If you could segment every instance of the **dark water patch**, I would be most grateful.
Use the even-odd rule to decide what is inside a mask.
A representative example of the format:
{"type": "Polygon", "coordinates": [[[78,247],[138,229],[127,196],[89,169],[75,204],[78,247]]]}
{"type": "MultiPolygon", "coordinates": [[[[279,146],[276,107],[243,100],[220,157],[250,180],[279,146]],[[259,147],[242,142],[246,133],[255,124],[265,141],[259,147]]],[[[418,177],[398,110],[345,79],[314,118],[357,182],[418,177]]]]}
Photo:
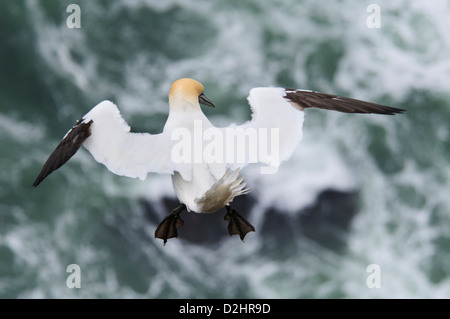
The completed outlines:
{"type": "MultiPolygon", "coordinates": [[[[271,208],[259,212],[253,211],[256,200],[253,196],[239,196],[232,202],[232,207],[252,223],[253,215],[249,215],[250,210],[255,214],[260,214],[264,216],[264,220],[260,229],[256,229],[259,238],[274,240],[281,246],[293,242],[296,237],[304,236],[330,249],[336,250],[345,246],[345,234],[349,231],[351,222],[357,211],[357,194],[353,192],[344,192],[333,190],[325,190],[319,194],[314,204],[301,210],[295,214],[287,213],[275,208],[271,208]]],[[[178,229],[179,239],[198,244],[204,243],[208,244],[217,243],[229,236],[227,229],[227,222],[223,220],[225,209],[210,214],[182,213],[181,217],[184,221],[184,225],[178,229]]],[[[166,216],[161,216],[151,203],[145,200],[140,200],[144,211],[144,216],[152,223],[158,224],[166,216]]],[[[164,197],[161,202],[167,214],[180,204],[176,199],[164,197]]]]}
{"type": "MultiPolygon", "coordinates": [[[[229,236],[227,228],[228,223],[223,219],[226,212],[223,208],[216,212],[208,214],[200,214],[184,211],[180,216],[184,222],[184,225],[178,229],[178,238],[193,243],[199,243],[212,244],[219,243],[224,238],[229,236]]],[[[255,203],[255,199],[251,196],[240,196],[235,198],[231,205],[234,209],[251,223],[250,211],[255,203]]],[[[144,210],[144,214],[152,223],[159,224],[165,216],[160,214],[148,201],[141,199],[141,204],[144,210]]],[[[166,215],[175,208],[179,206],[179,201],[173,198],[164,197],[161,201],[163,209],[166,215]]]]}
{"type": "Polygon", "coordinates": [[[283,247],[284,243],[288,245],[293,242],[295,238],[304,236],[304,237],[314,241],[326,248],[334,250],[339,250],[345,247],[346,241],[346,233],[350,230],[350,226],[353,219],[357,212],[358,207],[357,202],[357,193],[353,192],[343,192],[329,189],[324,191],[319,194],[314,204],[301,210],[295,214],[289,214],[273,208],[269,209],[266,215],[261,232],[264,239],[266,235],[276,242],[278,247],[283,247]]]}

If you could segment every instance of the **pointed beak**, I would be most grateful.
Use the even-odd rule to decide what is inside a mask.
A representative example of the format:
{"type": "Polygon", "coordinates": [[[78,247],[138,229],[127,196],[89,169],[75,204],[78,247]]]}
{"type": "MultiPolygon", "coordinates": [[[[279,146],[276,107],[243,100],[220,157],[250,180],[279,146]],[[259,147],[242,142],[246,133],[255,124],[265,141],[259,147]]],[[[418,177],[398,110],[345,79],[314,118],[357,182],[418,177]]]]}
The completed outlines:
{"type": "Polygon", "coordinates": [[[199,103],[210,107],[213,108],[215,108],[215,106],[211,100],[209,99],[202,93],[199,97],[199,103]]]}

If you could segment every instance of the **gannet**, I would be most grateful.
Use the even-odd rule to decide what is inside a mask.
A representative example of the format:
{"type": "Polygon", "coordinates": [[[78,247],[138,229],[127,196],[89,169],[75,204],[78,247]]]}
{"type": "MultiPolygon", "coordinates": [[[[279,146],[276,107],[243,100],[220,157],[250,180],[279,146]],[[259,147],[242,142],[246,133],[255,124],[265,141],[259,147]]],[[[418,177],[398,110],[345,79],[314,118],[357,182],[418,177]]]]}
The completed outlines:
{"type": "Polygon", "coordinates": [[[103,165],[114,174],[144,180],[148,173],[171,174],[174,192],[181,203],[165,217],[155,230],[155,238],[162,239],[165,245],[168,239],[179,236],[176,229],[185,224],[179,215],[185,210],[198,213],[212,213],[225,206],[226,212],[224,219],[228,222],[228,231],[230,235],[239,235],[242,242],[248,232],[255,231],[254,227],[230,206],[236,196],[246,194],[249,190],[239,173],[240,169],[251,163],[262,163],[266,167],[277,168],[281,162],[288,159],[302,138],[302,128],[305,109],[314,108],[350,113],[371,113],[393,115],[406,110],[334,95],[307,90],[275,87],[264,87],[254,88],[249,92],[248,100],[252,113],[252,119],[241,125],[233,124],[224,128],[215,128],[202,111],[200,104],[215,108],[214,103],[204,95],[204,86],[194,79],[182,78],[172,83],[169,94],[169,115],[162,132],[158,134],[140,133],[132,133],[129,126],[114,103],[106,100],[95,106],[70,129],[45,163],[33,186],[37,187],[47,176],[67,162],[78,150],[82,145],[90,152],[95,160],[103,165]],[[241,138],[241,144],[248,138],[261,135],[257,146],[263,148],[263,144],[271,138],[270,153],[267,149],[256,154],[257,150],[254,144],[239,145],[228,148],[230,140],[226,140],[211,150],[211,144],[204,145],[205,139],[211,141],[231,134],[236,139],[241,138]],[[183,141],[179,138],[184,133],[193,133],[192,139],[183,141]],[[208,146],[212,159],[207,161],[203,157],[208,146]],[[199,142],[194,133],[200,133],[203,140],[199,142]],[[237,149],[237,156],[227,156],[237,149]]]}

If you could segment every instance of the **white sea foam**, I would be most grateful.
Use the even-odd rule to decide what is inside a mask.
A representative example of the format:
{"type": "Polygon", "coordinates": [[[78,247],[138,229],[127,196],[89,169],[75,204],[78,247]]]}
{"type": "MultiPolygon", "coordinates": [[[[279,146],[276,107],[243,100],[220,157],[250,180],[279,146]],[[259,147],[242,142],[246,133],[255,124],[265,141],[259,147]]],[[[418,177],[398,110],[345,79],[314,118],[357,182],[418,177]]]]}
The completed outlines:
{"type": "Polygon", "coordinates": [[[10,117],[6,116],[0,114],[0,131],[3,134],[7,134],[11,139],[21,143],[29,143],[41,139],[44,135],[41,129],[35,125],[23,121],[19,121],[10,117]]]}

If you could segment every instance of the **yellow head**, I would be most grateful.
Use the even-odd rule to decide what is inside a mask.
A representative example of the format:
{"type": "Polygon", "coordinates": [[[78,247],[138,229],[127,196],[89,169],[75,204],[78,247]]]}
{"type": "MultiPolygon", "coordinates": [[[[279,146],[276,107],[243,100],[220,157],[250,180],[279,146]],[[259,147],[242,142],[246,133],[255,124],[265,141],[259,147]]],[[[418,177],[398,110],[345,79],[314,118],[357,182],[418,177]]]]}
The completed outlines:
{"type": "Polygon", "coordinates": [[[215,108],[214,104],[203,94],[204,86],[199,82],[193,79],[187,78],[179,79],[172,83],[171,88],[169,94],[169,102],[171,105],[186,102],[190,104],[194,107],[200,103],[215,108]]]}

